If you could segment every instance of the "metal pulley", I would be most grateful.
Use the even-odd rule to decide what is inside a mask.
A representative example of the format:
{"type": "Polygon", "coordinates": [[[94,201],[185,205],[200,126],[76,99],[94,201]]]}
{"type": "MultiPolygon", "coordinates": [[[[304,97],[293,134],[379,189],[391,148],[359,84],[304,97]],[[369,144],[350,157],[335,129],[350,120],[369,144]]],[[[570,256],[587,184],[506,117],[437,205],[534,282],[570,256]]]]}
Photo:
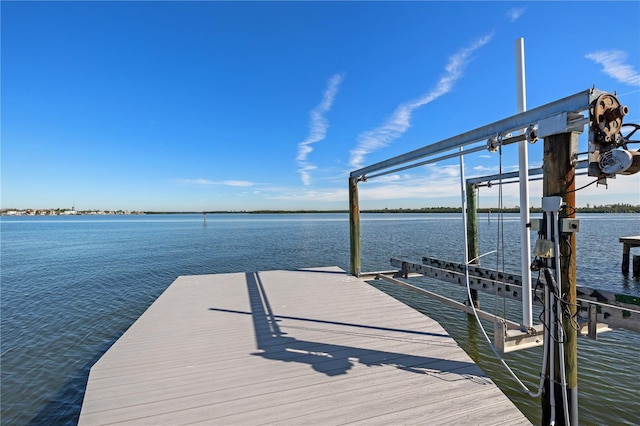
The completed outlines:
{"type": "Polygon", "coordinates": [[[494,153],[492,152],[497,152],[499,148],[501,143],[499,137],[497,136],[493,136],[487,140],[487,142],[486,146],[488,151],[494,153]]]}
{"type": "Polygon", "coordinates": [[[629,113],[628,106],[623,106],[614,95],[608,94],[602,94],[593,102],[590,108],[590,114],[591,128],[594,132],[599,143],[616,143],[622,125],[622,118],[629,113]]]}
{"type": "Polygon", "coordinates": [[[634,174],[640,170],[640,153],[627,150],[627,138],[621,132],[623,126],[623,117],[627,115],[629,111],[628,106],[622,106],[614,94],[602,94],[590,105],[589,112],[590,116],[589,163],[588,175],[600,178],[613,177],[617,174],[634,174]]]}

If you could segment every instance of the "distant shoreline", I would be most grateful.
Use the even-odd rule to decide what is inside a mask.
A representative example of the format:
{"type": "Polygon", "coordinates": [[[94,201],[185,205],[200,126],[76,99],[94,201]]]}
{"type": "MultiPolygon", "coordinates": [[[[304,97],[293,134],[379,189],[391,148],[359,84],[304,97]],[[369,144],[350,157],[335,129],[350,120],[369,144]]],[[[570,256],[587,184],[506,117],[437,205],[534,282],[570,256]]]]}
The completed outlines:
{"type": "MultiPolygon", "coordinates": [[[[317,214],[334,213],[346,214],[350,211],[345,209],[331,210],[271,210],[267,209],[261,210],[233,211],[212,210],[208,211],[116,211],[107,211],[93,210],[79,211],[63,209],[48,209],[44,210],[28,209],[1,209],[0,216],[44,216],[109,215],[150,215],[173,214],[290,214],[317,214]]],[[[372,209],[361,209],[360,213],[390,214],[399,213],[459,213],[463,210],[459,207],[426,207],[422,208],[394,208],[372,209]]],[[[640,213],[640,205],[620,204],[575,208],[575,213],[640,213]]],[[[491,213],[520,213],[519,207],[511,207],[500,210],[495,208],[481,208],[477,209],[478,214],[491,213]]],[[[538,206],[530,209],[530,213],[541,213],[542,209],[538,206]]]]}
{"type": "MultiPolygon", "coordinates": [[[[200,212],[196,211],[174,212],[143,212],[146,214],[309,214],[338,213],[349,213],[349,210],[253,210],[251,211],[208,211],[200,212]]],[[[359,213],[387,213],[391,214],[398,213],[461,213],[462,208],[446,207],[407,209],[402,208],[392,209],[362,209],[359,213]]],[[[640,205],[636,206],[628,205],[614,205],[610,206],[579,207],[574,210],[578,213],[640,213],[640,205]]],[[[520,213],[520,208],[511,208],[495,209],[483,208],[477,209],[477,213],[520,213]]],[[[542,209],[538,207],[529,209],[531,213],[541,213],[542,209]]]]}

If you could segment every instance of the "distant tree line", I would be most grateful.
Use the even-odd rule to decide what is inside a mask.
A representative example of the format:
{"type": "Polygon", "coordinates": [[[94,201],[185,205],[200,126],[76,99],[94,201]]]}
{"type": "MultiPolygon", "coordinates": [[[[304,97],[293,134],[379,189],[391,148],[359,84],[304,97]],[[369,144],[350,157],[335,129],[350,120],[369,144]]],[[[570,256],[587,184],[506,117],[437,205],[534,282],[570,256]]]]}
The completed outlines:
{"type": "MultiPolygon", "coordinates": [[[[575,211],[581,213],[640,213],[640,205],[635,205],[620,203],[619,204],[586,206],[587,207],[577,207],[575,211]]],[[[425,207],[416,209],[394,208],[360,210],[364,213],[460,213],[462,209],[459,207],[425,207]]],[[[480,213],[496,212],[501,211],[505,213],[520,213],[519,205],[514,207],[503,207],[502,209],[494,208],[479,208],[476,210],[480,213]]],[[[533,213],[542,213],[541,207],[533,207],[529,209],[533,213]]]]}
{"type": "MultiPolygon", "coordinates": [[[[221,211],[201,211],[167,212],[149,211],[143,213],[150,214],[299,214],[322,213],[348,213],[349,210],[273,210],[263,209],[265,210],[221,211]]],[[[443,207],[401,208],[362,209],[360,213],[461,213],[461,207],[443,207]]],[[[640,205],[635,205],[619,203],[618,204],[586,206],[587,207],[578,207],[574,210],[579,213],[640,213],[640,205]]],[[[505,213],[520,213],[519,205],[514,207],[492,208],[479,208],[477,212],[481,213],[496,212],[501,211],[505,213]]],[[[533,213],[542,213],[541,207],[533,207],[529,210],[533,213]]]]}
{"type": "Polygon", "coordinates": [[[595,205],[591,208],[588,203],[587,206],[582,208],[577,208],[577,212],[598,213],[640,213],[640,205],[635,206],[630,204],[618,203],[619,204],[605,205],[595,205]]]}

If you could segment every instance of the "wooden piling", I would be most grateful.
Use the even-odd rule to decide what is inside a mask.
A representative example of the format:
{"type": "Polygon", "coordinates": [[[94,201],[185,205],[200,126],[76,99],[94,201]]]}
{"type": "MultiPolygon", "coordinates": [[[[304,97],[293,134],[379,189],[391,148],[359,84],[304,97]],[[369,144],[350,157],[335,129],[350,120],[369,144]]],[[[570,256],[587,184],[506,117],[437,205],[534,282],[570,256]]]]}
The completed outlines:
{"type": "MultiPolygon", "coordinates": [[[[630,252],[632,247],[640,247],[640,236],[630,236],[628,237],[621,237],[619,240],[623,245],[622,267],[621,270],[624,275],[629,275],[629,270],[631,258],[630,252]]],[[[634,272],[634,276],[638,276],[634,272]]]]}
{"type": "Polygon", "coordinates": [[[360,239],[360,217],[358,189],[358,178],[350,177],[349,180],[349,207],[350,229],[350,274],[359,277],[361,272],[360,239]]]}
{"type": "MultiPolygon", "coordinates": [[[[466,183],[467,225],[467,254],[471,264],[479,264],[478,230],[477,203],[477,192],[475,184],[466,183]]],[[[473,304],[476,309],[480,307],[477,290],[471,289],[470,294],[471,298],[468,302],[473,304]]]]}
{"type": "MultiPolygon", "coordinates": [[[[576,261],[576,233],[564,233],[560,242],[560,265],[555,265],[561,269],[561,291],[564,307],[562,315],[564,334],[564,360],[555,363],[556,367],[555,377],[560,377],[559,362],[564,362],[566,376],[569,410],[569,420],[571,425],[578,425],[577,360],[577,332],[574,324],[574,320],[577,310],[576,261]]],[[[560,196],[566,206],[561,212],[562,218],[575,218],[575,169],[574,160],[578,150],[578,133],[564,133],[544,138],[543,175],[543,196],[560,196]]],[[[556,416],[556,425],[565,425],[564,416],[564,406],[562,402],[562,390],[559,383],[550,384],[547,377],[546,390],[552,385],[555,386],[556,416]]],[[[543,424],[549,424],[549,395],[547,391],[543,394],[543,424]]],[[[559,353],[558,339],[554,337],[553,341],[555,355],[559,353]]],[[[553,322],[557,315],[551,315],[553,322]]],[[[551,240],[551,235],[546,237],[551,240]]]]}
{"type": "Polygon", "coordinates": [[[629,273],[630,257],[630,244],[626,243],[623,243],[622,269],[621,267],[622,272],[624,275],[628,275],[629,273]]]}

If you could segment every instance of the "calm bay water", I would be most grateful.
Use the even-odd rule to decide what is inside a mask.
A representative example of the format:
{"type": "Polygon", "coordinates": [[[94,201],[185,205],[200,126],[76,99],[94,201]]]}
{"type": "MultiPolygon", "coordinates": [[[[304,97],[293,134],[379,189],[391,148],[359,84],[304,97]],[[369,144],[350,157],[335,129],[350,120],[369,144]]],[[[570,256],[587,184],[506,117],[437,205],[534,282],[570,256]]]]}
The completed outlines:
{"type": "MultiPolygon", "coordinates": [[[[65,217],[1,217],[1,424],[76,424],[80,409],[89,369],[108,348],[179,275],[188,275],[329,266],[349,267],[349,226],[347,214],[263,215],[208,215],[206,225],[201,215],[93,216],[65,217]]],[[[619,330],[602,334],[597,341],[579,339],[579,370],[580,420],[582,424],[640,424],[640,334],[619,330]]],[[[362,270],[390,270],[388,258],[401,255],[418,261],[424,255],[460,262],[464,254],[461,215],[431,214],[363,214],[362,219],[362,270]]],[[[622,247],[617,238],[640,234],[639,215],[582,215],[578,237],[578,284],[640,296],[640,281],[620,274],[622,247]]],[[[375,281],[376,286],[439,321],[534,423],[539,423],[539,401],[520,395],[517,385],[501,369],[481,337],[478,326],[461,313],[401,289],[375,281]]],[[[506,215],[501,225],[496,214],[489,219],[481,216],[479,226],[481,254],[505,246],[507,270],[519,271],[519,236],[517,215],[506,215]]],[[[540,349],[510,353],[505,358],[532,389],[539,381],[540,349]]],[[[419,279],[418,284],[462,301],[466,298],[463,291],[434,280],[419,279]]],[[[481,295],[484,310],[502,312],[506,304],[481,295]]],[[[495,254],[482,258],[483,266],[500,268],[495,254]]],[[[517,319],[516,306],[506,303],[510,318],[517,319]]]]}

